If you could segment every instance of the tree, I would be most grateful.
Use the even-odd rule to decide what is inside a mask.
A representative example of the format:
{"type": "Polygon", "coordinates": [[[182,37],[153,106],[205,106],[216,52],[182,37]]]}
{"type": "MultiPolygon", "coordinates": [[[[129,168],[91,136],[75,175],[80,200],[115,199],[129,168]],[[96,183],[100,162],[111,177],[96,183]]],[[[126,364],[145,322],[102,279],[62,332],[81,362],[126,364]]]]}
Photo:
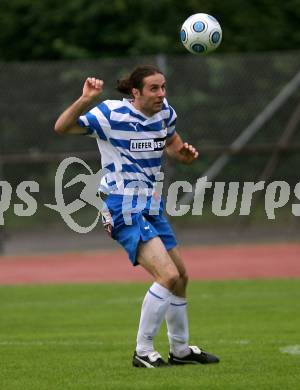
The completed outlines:
{"type": "Polygon", "coordinates": [[[0,58],[5,61],[18,60],[92,58],[111,56],[141,55],[158,53],[173,54],[188,54],[179,41],[180,26],[189,15],[199,12],[212,13],[220,22],[223,29],[223,42],[218,51],[223,52],[281,50],[299,49],[300,37],[299,23],[300,17],[300,9],[298,0],[253,0],[244,4],[239,0],[230,0],[223,2],[216,0],[188,0],[184,1],[162,0],[154,2],[146,0],[104,0],[100,1],[76,0],[1,0],[0,9],[0,58]]]}

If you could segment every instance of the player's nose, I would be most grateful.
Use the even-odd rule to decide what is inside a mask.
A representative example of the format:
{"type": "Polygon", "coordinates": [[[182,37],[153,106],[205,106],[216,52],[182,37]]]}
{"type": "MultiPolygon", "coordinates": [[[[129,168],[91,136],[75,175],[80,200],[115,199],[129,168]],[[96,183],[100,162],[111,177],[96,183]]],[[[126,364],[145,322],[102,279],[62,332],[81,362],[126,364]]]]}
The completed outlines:
{"type": "Polygon", "coordinates": [[[164,88],[160,88],[158,91],[158,96],[161,97],[165,97],[166,93],[165,89],[164,88]]]}

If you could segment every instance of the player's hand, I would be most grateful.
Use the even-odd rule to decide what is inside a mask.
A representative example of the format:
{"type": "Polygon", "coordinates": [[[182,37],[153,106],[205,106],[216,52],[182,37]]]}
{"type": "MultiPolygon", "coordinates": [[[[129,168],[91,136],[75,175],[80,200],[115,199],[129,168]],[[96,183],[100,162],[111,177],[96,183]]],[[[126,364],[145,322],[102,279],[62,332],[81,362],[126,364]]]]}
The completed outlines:
{"type": "Polygon", "coordinates": [[[100,96],[103,90],[103,86],[104,84],[103,80],[98,79],[93,77],[90,77],[86,79],[86,80],[83,87],[83,91],[82,96],[92,101],[93,100],[100,96]]]}
{"type": "Polygon", "coordinates": [[[197,159],[199,154],[197,150],[191,145],[185,142],[179,151],[180,159],[183,163],[187,164],[191,164],[195,159],[197,159]]]}

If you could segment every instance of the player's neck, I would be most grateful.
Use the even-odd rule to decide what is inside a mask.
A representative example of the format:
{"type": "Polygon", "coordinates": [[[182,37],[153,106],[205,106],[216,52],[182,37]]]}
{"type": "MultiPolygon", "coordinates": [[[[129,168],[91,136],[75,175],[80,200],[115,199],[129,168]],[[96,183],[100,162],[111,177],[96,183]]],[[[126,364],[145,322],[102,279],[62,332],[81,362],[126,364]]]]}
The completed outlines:
{"type": "Polygon", "coordinates": [[[150,112],[144,108],[144,107],[140,105],[138,101],[134,100],[132,100],[131,103],[135,109],[141,112],[144,116],[148,117],[152,117],[155,113],[151,111],[152,112],[150,112]]]}

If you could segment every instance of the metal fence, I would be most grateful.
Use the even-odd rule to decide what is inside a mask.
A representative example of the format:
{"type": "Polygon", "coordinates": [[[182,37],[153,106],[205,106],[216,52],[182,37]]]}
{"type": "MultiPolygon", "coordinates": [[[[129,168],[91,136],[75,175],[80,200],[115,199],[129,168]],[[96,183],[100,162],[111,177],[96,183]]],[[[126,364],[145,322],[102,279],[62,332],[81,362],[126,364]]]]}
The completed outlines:
{"type": "MultiPolygon", "coordinates": [[[[199,161],[191,166],[181,166],[165,160],[165,172],[169,183],[175,180],[187,180],[193,183],[201,176],[207,175],[208,179],[227,182],[232,181],[284,180],[294,187],[299,182],[300,142],[299,122],[300,118],[300,95],[299,91],[300,77],[300,51],[281,53],[258,53],[199,56],[180,56],[172,57],[161,55],[152,57],[111,58],[95,60],[60,62],[0,63],[0,111],[0,166],[1,180],[8,180],[14,190],[20,181],[34,180],[40,183],[40,190],[37,196],[38,202],[46,203],[53,200],[54,175],[59,162],[70,155],[83,158],[96,170],[100,165],[100,157],[94,140],[80,136],[62,137],[54,134],[53,127],[58,114],[80,95],[83,82],[87,76],[95,76],[103,79],[105,83],[103,99],[121,98],[115,89],[116,80],[138,64],[150,63],[159,65],[167,76],[168,100],[178,114],[177,129],[183,139],[195,145],[200,151],[199,161]]],[[[9,231],[22,227],[28,229],[50,222],[55,224],[55,218],[49,216],[49,211],[38,211],[34,218],[16,218],[11,208],[6,213],[5,231],[9,231]]],[[[207,216],[198,221],[188,217],[180,220],[187,224],[219,224],[221,220],[207,216]]],[[[284,226],[298,226],[298,219],[288,211],[283,216],[284,226]]],[[[191,195],[182,195],[185,202],[191,202],[191,195]]],[[[208,210],[211,199],[209,194],[205,203],[208,210]]],[[[70,198],[77,196],[78,187],[74,187],[74,194],[70,198]]],[[[232,220],[241,222],[240,216],[234,216],[232,220]]],[[[253,223],[253,218],[249,217],[246,224],[253,223]]],[[[261,207],[257,200],[257,211],[261,207]]],[[[254,217],[261,222],[263,218],[254,217]]]]}

